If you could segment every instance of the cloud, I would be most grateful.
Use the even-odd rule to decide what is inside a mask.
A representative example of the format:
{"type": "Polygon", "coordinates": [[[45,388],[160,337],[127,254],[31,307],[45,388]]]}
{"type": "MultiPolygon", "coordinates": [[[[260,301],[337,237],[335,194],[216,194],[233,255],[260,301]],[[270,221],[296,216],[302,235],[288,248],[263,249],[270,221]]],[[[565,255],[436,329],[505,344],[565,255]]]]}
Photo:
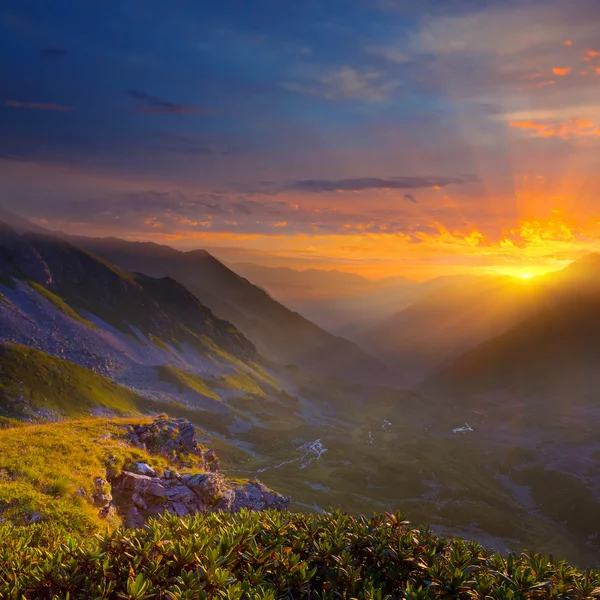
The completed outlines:
{"type": "Polygon", "coordinates": [[[406,194],[404,194],[403,198],[407,200],[416,204],[417,202],[416,198],[412,194],[408,193],[406,194]]]}
{"type": "Polygon", "coordinates": [[[361,191],[369,189],[411,189],[428,188],[437,186],[442,187],[452,184],[464,184],[479,181],[475,175],[465,175],[463,176],[417,176],[395,177],[387,179],[377,178],[353,178],[338,180],[298,180],[288,185],[286,189],[317,193],[324,192],[349,191],[361,191]]]}
{"type": "Polygon", "coordinates": [[[238,156],[242,154],[241,150],[224,147],[219,147],[215,144],[203,143],[199,143],[192,138],[184,135],[163,131],[158,131],[152,134],[162,142],[161,147],[168,152],[184,155],[193,156],[222,156],[227,157],[238,156]]]}
{"type": "Polygon", "coordinates": [[[367,46],[364,51],[369,54],[397,64],[401,64],[408,63],[410,60],[407,54],[404,53],[392,46],[367,46]]]}
{"type": "Polygon", "coordinates": [[[61,111],[69,111],[73,109],[73,107],[69,106],[51,103],[30,102],[26,102],[11,100],[5,100],[3,105],[16,108],[22,108],[34,110],[61,111]]]}
{"type": "Polygon", "coordinates": [[[557,42],[564,39],[565,30],[576,32],[577,36],[569,39],[573,42],[595,38],[597,34],[597,19],[600,11],[596,3],[574,0],[568,3],[533,2],[529,3],[500,3],[495,6],[487,6],[483,2],[480,9],[464,14],[437,17],[432,16],[425,19],[422,26],[411,36],[409,41],[412,48],[417,51],[439,55],[460,53],[501,55],[515,55],[537,48],[558,47],[557,42]]]}
{"type": "Polygon", "coordinates": [[[341,67],[343,68],[328,71],[317,76],[306,82],[296,82],[284,83],[283,87],[291,91],[332,101],[350,101],[383,102],[389,99],[399,86],[399,82],[394,80],[386,80],[380,72],[372,70],[360,70],[350,67],[341,67]]]}
{"type": "Polygon", "coordinates": [[[46,47],[41,49],[41,54],[47,58],[52,59],[60,59],[65,58],[71,54],[70,51],[62,47],[46,47]]]}
{"type": "Polygon", "coordinates": [[[568,67],[562,68],[558,67],[554,67],[552,70],[553,73],[558,76],[564,76],[569,75],[572,71],[572,67],[568,67]]]}
{"type": "Polygon", "coordinates": [[[138,107],[137,112],[148,114],[170,114],[179,115],[202,114],[212,114],[212,110],[202,106],[193,106],[177,104],[170,101],[164,100],[138,90],[131,90],[127,93],[137,100],[144,102],[147,105],[138,107]]]}
{"type": "Polygon", "coordinates": [[[562,139],[570,139],[575,137],[592,136],[600,136],[600,127],[595,122],[585,119],[577,119],[573,118],[562,122],[554,121],[535,121],[531,120],[509,121],[509,126],[513,128],[517,128],[525,130],[529,130],[531,137],[558,137],[562,139]]]}

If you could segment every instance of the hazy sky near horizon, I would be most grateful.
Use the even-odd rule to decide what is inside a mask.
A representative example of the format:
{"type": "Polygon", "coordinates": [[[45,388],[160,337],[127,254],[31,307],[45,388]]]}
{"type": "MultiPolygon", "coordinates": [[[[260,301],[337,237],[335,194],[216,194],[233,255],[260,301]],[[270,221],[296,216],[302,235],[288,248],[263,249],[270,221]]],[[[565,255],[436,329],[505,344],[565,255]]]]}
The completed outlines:
{"type": "Polygon", "coordinates": [[[48,227],[90,235],[112,235],[188,248],[206,247],[225,259],[297,267],[338,268],[375,276],[402,274],[423,277],[466,271],[543,272],[600,247],[600,3],[596,0],[406,0],[204,1],[106,0],[101,3],[64,1],[8,0],[0,6],[0,202],[7,208],[48,227]]]}

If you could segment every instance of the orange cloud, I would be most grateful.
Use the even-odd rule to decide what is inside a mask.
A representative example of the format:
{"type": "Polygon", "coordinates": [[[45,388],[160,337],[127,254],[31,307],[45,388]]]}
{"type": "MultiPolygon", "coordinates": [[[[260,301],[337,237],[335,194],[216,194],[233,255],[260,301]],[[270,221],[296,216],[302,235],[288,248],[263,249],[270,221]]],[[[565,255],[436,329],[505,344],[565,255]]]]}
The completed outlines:
{"type": "Polygon", "coordinates": [[[68,111],[73,109],[73,106],[68,106],[51,103],[28,102],[24,102],[12,100],[5,100],[3,105],[11,107],[39,110],[62,111],[68,111]]]}
{"type": "Polygon", "coordinates": [[[595,56],[600,56],[600,52],[589,49],[587,50],[586,51],[586,56],[590,58],[597,57],[595,56]]]}
{"type": "Polygon", "coordinates": [[[533,131],[532,137],[559,137],[562,139],[568,139],[573,137],[590,136],[600,136],[600,127],[595,123],[591,121],[583,119],[570,119],[563,122],[538,122],[530,120],[516,121],[509,121],[509,127],[518,128],[533,131]]]}
{"type": "Polygon", "coordinates": [[[565,40],[564,43],[565,46],[570,46],[574,43],[570,40],[565,40]]]}
{"type": "Polygon", "coordinates": [[[552,70],[553,73],[558,76],[565,76],[571,73],[573,68],[569,67],[562,68],[558,67],[554,67],[552,70]]]}

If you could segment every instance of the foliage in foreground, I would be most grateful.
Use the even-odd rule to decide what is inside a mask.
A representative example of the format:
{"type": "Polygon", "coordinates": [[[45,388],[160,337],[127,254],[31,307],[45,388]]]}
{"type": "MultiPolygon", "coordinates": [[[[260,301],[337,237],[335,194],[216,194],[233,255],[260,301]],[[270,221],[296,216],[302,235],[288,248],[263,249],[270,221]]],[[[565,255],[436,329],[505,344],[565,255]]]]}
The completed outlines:
{"type": "Polygon", "coordinates": [[[511,554],[505,557],[485,550],[479,544],[438,539],[427,528],[411,529],[399,514],[357,519],[338,513],[320,516],[272,512],[254,513],[242,512],[235,516],[219,513],[183,518],[165,516],[138,530],[118,530],[85,540],[48,535],[39,524],[25,529],[0,526],[0,598],[115,598],[138,600],[153,598],[172,600],[216,598],[231,599],[296,599],[355,598],[361,600],[381,600],[392,598],[411,600],[444,599],[518,600],[525,599],[588,599],[600,597],[600,571],[578,571],[565,563],[534,554],[511,554]]]}

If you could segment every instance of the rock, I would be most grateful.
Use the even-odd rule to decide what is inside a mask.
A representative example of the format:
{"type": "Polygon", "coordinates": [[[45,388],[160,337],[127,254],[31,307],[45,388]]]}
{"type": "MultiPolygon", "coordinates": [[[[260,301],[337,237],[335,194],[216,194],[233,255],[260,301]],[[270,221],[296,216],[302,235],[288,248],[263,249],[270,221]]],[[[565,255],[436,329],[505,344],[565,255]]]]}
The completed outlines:
{"type": "Polygon", "coordinates": [[[205,473],[196,475],[187,481],[187,485],[195,494],[201,498],[204,504],[208,504],[217,499],[224,487],[222,478],[217,473],[205,473]]]}
{"type": "Polygon", "coordinates": [[[139,493],[142,492],[142,493],[146,491],[152,482],[151,478],[147,476],[134,473],[127,471],[123,471],[122,477],[121,488],[129,490],[134,490],[139,493]]]}
{"type": "Polygon", "coordinates": [[[96,506],[103,507],[111,502],[113,498],[111,494],[107,493],[108,494],[96,494],[93,499],[96,506]]]}
{"type": "Polygon", "coordinates": [[[87,496],[86,491],[83,489],[85,488],[79,487],[75,492],[75,494],[83,498],[86,498],[87,496]]]}
{"type": "Polygon", "coordinates": [[[152,482],[148,488],[148,494],[158,497],[162,498],[166,497],[166,489],[161,483],[152,482]]]}
{"type": "Polygon", "coordinates": [[[34,513],[30,515],[29,520],[31,523],[35,523],[41,521],[42,519],[42,517],[40,513],[38,512],[34,512],[34,513]]]}
{"type": "Polygon", "coordinates": [[[139,473],[153,477],[157,475],[156,471],[146,463],[140,462],[139,462],[135,464],[136,469],[139,473]]]}
{"type": "Polygon", "coordinates": [[[115,515],[117,511],[115,505],[111,502],[104,507],[99,511],[99,515],[104,518],[109,518],[115,515]]]}
{"type": "Polygon", "coordinates": [[[179,485],[174,487],[167,490],[166,494],[170,501],[177,502],[190,503],[194,501],[196,497],[196,495],[193,490],[186,486],[182,485],[179,485]]]}
{"type": "Polygon", "coordinates": [[[171,456],[179,453],[186,454],[193,454],[202,457],[203,449],[198,445],[195,435],[195,426],[184,418],[172,419],[165,415],[157,415],[152,423],[135,426],[127,429],[127,438],[131,444],[141,448],[143,447],[166,456],[171,456]]]}
{"type": "Polygon", "coordinates": [[[97,489],[102,490],[108,485],[108,483],[105,479],[100,477],[96,477],[94,480],[94,485],[97,489]]]}
{"type": "Polygon", "coordinates": [[[146,509],[147,508],[147,504],[143,498],[138,494],[134,493],[132,496],[132,500],[135,506],[142,509],[146,509]]]}
{"type": "Polygon", "coordinates": [[[183,503],[177,502],[173,502],[172,506],[175,512],[178,516],[184,516],[190,513],[188,509],[183,503]]]}

